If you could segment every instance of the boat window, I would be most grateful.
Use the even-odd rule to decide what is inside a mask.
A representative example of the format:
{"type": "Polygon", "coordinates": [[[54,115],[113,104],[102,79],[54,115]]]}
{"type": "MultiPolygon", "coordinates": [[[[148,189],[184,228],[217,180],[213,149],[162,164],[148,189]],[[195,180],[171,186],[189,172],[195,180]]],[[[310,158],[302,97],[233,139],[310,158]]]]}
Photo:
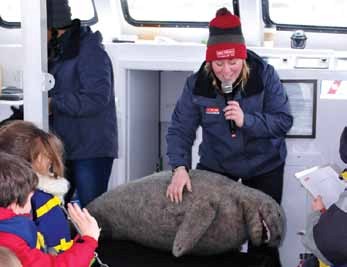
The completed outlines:
{"type": "MultiPolygon", "coordinates": [[[[20,0],[0,0],[0,26],[10,28],[19,28],[20,26],[21,15],[20,4],[20,0]]],[[[97,15],[95,7],[94,0],[69,0],[69,4],[71,8],[72,18],[79,18],[82,22],[83,25],[91,25],[97,23],[97,15]]]]}
{"type": "Polygon", "coordinates": [[[262,0],[263,14],[263,18],[266,25],[276,25],[277,28],[281,30],[286,30],[301,29],[309,31],[328,32],[347,32],[347,21],[345,17],[345,11],[347,8],[347,1],[343,0],[331,0],[328,2],[324,0],[304,0],[306,1],[298,0],[262,0]]]}
{"type": "Polygon", "coordinates": [[[178,0],[174,1],[152,0],[121,0],[124,17],[128,23],[137,26],[149,26],[172,27],[207,27],[209,22],[215,15],[216,10],[222,7],[226,7],[234,14],[239,15],[238,6],[238,0],[231,1],[229,0],[178,0]]]}

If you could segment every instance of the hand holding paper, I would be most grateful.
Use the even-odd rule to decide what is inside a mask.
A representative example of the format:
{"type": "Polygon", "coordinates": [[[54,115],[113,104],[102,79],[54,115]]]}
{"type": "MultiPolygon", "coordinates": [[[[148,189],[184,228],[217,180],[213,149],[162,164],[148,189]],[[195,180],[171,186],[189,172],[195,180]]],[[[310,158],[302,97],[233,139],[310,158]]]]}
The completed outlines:
{"type": "Polygon", "coordinates": [[[315,198],[321,195],[324,205],[328,208],[335,202],[337,201],[340,194],[345,190],[346,184],[338,178],[338,173],[330,166],[315,166],[315,167],[299,172],[295,174],[296,177],[301,183],[311,194],[315,198]]]}
{"type": "Polygon", "coordinates": [[[327,208],[325,206],[324,204],[321,196],[319,195],[318,197],[313,200],[312,205],[312,209],[315,211],[321,211],[327,208]]]}

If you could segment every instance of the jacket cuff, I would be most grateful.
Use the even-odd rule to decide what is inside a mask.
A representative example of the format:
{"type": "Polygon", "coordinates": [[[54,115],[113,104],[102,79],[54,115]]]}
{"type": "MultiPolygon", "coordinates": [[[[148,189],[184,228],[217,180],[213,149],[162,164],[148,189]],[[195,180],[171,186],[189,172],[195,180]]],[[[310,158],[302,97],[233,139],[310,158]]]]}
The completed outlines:
{"type": "Polygon", "coordinates": [[[80,240],[83,242],[87,242],[89,243],[96,248],[98,245],[98,241],[91,237],[86,235],[85,235],[81,237],[80,237],[79,241],[80,240]]]}
{"type": "Polygon", "coordinates": [[[254,124],[255,123],[255,119],[254,116],[253,116],[249,114],[244,114],[244,123],[243,128],[247,129],[251,128],[254,124]]]}
{"type": "Polygon", "coordinates": [[[177,166],[173,168],[172,169],[172,173],[174,173],[177,169],[179,167],[184,167],[187,172],[189,172],[189,168],[187,166],[183,165],[178,165],[180,166],[177,166]]]}

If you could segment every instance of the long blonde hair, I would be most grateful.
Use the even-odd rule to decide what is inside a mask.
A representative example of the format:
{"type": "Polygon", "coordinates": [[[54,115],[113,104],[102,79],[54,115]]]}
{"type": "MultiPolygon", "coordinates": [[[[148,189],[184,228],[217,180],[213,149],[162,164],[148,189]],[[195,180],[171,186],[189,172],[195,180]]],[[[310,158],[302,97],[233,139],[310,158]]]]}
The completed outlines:
{"type": "MultiPolygon", "coordinates": [[[[243,60],[242,65],[242,69],[240,75],[237,80],[236,83],[236,85],[241,85],[241,89],[243,90],[249,78],[250,73],[250,69],[246,61],[247,60],[243,60]]],[[[205,71],[207,75],[211,75],[212,79],[212,84],[220,93],[221,91],[221,89],[218,85],[218,79],[213,71],[212,66],[212,65],[210,62],[206,62],[204,70],[205,71]]]]}

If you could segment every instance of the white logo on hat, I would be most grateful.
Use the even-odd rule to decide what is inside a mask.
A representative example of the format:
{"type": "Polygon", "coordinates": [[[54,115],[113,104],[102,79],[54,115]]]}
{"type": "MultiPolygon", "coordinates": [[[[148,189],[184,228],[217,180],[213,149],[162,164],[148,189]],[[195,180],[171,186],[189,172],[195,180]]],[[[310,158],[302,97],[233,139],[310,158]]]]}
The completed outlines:
{"type": "Polygon", "coordinates": [[[235,48],[231,48],[229,49],[221,50],[217,50],[216,53],[217,58],[225,58],[234,57],[235,55],[235,48]]]}

